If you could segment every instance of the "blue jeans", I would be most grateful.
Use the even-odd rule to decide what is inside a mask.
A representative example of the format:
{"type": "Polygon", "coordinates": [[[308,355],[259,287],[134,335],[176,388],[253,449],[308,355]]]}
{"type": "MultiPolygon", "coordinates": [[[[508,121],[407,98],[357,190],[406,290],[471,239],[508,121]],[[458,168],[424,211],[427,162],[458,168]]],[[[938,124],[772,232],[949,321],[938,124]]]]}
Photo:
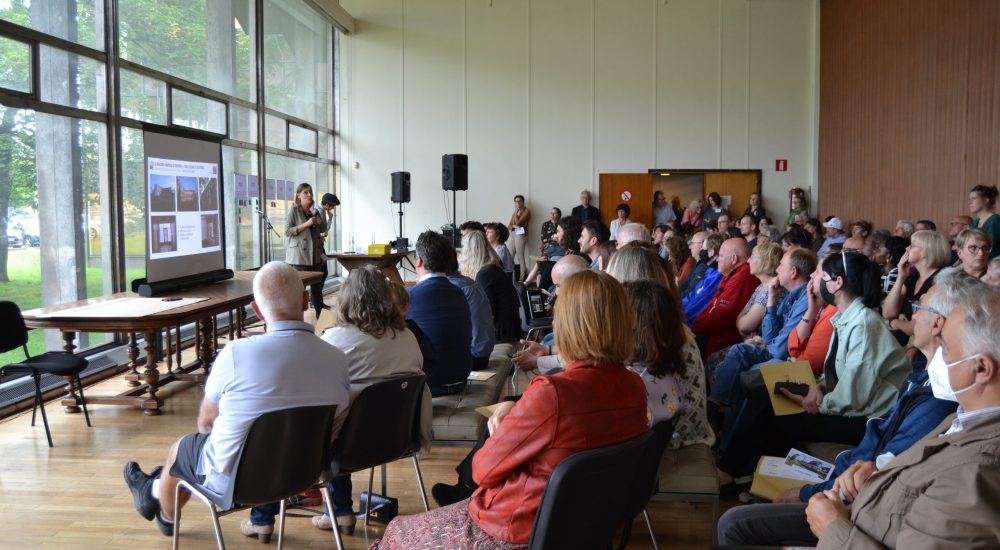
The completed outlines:
{"type": "MultiPolygon", "coordinates": [[[[335,516],[353,515],[352,486],[350,474],[331,479],[327,487],[329,491],[335,516]]],[[[280,511],[280,501],[252,507],[250,517],[252,525],[274,525],[276,517],[280,511]]]]}
{"type": "Polygon", "coordinates": [[[769,351],[751,344],[738,344],[731,346],[725,359],[719,366],[716,372],[709,399],[717,403],[733,407],[738,407],[742,401],[742,389],[740,383],[740,374],[745,371],[750,370],[753,366],[772,359],[769,351]]]}

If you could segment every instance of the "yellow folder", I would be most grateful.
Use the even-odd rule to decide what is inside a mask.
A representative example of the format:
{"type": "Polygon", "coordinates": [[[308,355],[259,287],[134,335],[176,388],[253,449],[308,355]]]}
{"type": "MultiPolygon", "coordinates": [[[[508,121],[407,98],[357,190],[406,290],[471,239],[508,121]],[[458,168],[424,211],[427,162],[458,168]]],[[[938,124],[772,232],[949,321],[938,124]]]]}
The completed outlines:
{"type": "Polygon", "coordinates": [[[766,387],[776,416],[790,415],[804,412],[803,408],[798,404],[781,395],[775,395],[774,390],[775,382],[787,382],[804,383],[812,387],[817,384],[808,361],[797,361],[784,363],[766,364],[760,366],[760,371],[766,387]]]}
{"type": "Polygon", "coordinates": [[[749,492],[754,495],[768,500],[773,501],[786,491],[792,488],[797,488],[809,484],[805,481],[789,478],[773,476],[760,473],[761,467],[765,460],[772,457],[765,457],[760,459],[756,470],[753,477],[753,481],[749,492]]]}

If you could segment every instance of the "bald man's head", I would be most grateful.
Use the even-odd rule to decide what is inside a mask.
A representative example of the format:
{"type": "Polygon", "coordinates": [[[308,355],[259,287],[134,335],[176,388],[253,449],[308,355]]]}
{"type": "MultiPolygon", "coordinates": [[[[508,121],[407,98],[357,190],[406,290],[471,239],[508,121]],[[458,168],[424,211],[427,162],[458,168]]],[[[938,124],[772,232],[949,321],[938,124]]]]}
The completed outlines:
{"type": "Polygon", "coordinates": [[[651,242],[651,235],[648,229],[645,225],[637,223],[628,223],[620,228],[616,237],[616,245],[617,249],[621,249],[625,245],[634,241],[651,242]]]}
{"type": "Polygon", "coordinates": [[[865,239],[859,236],[855,236],[847,239],[844,243],[842,247],[843,250],[848,251],[854,250],[855,251],[861,251],[864,247],[865,243],[865,239]]]}
{"type": "Polygon", "coordinates": [[[719,253],[718,269],[723,275],[727,275],[744,263],[746,263],[750,255],[750,247],[746,240],[742,238],[730,238],[722,243],[719,253]]]}
{"type": "Polygon", "coordinates": [[[287,320],[303,320],[303,312],[308,306],[308,295],[305,291],[301,277],[290,265],[277,261],[273,261],[264,265],[256,274],[253,281],[254,300],[251,304],[257,315],[268,321],[287,320]]]}
{"type": "Polygon", "coordinates": [[[590,268],[590,264],[585,261],[582,257],[574,254],[563,257],[555,263],[552,269],[551,276],[554,284],[558,285],[572,275],[590,268]]]}

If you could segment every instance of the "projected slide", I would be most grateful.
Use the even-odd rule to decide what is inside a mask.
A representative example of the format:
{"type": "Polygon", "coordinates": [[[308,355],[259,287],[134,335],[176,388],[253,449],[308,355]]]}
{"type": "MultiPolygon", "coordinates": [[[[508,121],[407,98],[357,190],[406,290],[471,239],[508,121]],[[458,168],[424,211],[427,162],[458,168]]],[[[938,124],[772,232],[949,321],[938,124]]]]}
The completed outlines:
{"type": "Polygon", "coordinates": [[[153,260],[221,251],[219,199],[219,163],[147,157],[147,171],[150,212],[149,221],[150,250],[149,259],[153,260]]]}

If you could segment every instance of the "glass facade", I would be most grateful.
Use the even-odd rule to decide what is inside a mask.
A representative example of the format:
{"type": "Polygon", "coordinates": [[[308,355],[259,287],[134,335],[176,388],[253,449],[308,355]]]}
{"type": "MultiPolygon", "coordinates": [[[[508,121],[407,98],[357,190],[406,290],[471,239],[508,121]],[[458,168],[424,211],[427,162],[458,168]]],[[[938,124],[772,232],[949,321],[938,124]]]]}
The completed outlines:
{"type": "MultiPolygon", "coordinates": [[[[169,125],[217,134],[223,139],[222,154],[226,266],[238,271],[258,267],[269,259],[284,260],[284,237],[269,233],[258,210],[264,212],[281,234],[294,185],[309,181],[319,195],[336,190],[333,70],[334,29],[304,3],[265,0],[261,36],[255,0],[63,0],[59,2],[11,0],[0,2],[0,19],[15,26],[0,32],[0,233],[0,299],[14,300],[23,310],[127,290],[132,280],[145,276],[146,218],[142,123],[169,125]],[[106,55],[106,28],[118,28],[120,64],[106,55]],[[257,44],[263,44],[263,82],[257,82],[257,44]],[[264,140],[260,139],[259,118],[264,117],[264,140]],[[258,86],[265,90],[263,104],[257,97],[258,86]],[[112,95],[117,81],[117,109],[112,95]]],[[[30,352],[61,349],[61,338],[53,331],[31,331],[30,352]]],[[[114,335],[78,335],[78,347],[85,348],[113,341],[114,335]]],[[[9,359],[0,353],[0,365],[9,359]]]]}

